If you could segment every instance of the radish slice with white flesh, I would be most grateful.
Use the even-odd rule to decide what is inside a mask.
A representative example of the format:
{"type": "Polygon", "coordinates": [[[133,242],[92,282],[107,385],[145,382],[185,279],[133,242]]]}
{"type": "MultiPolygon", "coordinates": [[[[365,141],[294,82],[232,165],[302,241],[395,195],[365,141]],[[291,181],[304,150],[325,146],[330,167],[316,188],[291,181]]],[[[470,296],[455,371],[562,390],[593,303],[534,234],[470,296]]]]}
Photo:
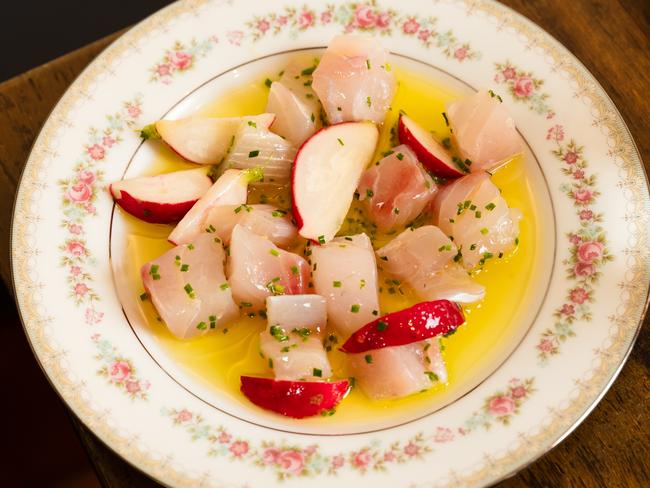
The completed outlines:
{"type": "Polygon", "coordinates": [[[294,165],[292,178],[293,208],[300,235],[322,244],[331,240],[339,229],[348,211],[363,171],[373,156],[378,139],[378,130],[372,122],[346,122],[324,128],[305,142],[297,154],[294,165]]]}
{"type": "Polygon", "coordinates": [[[286,183],[290,179],[292,163],[296,153],[296,147],[287,140],[265,128],[242,123],[236,134],[233,145],[222,165],[223,170],[232,168],[239,169],[261,168],[264,176],[260,183],[286,183]]]}
{"type": "Polygon", "coordinates": [[[176,245],[189,243],[205,229],[205,219],[212,208],[219,205],[241,205],[246,203],[248,184],[253,180],[261,178],[261,171],[257,170],[242,171],[236,170],[228,170],[222,174],[201,198],[192,207],[169,235],[168,240],[176,245]]]}
{"type": "Polygon", "coordinates": [[[266,298],[267,318],[267,327],[260,335],[260,349],[269,366],[278,380],[327,379],[333,374],[322,340],[327,322],[327,309],[325,299],[320,295],[295,295],[271,296],[266,298]]]}
{"type": "Polygon", "coordinates": [[[140,271],[144,285],[158,313],[172,334],[181,340],[204,334],[227,323],[237,317],[238,311],[224,274],[225,253],[221,244],[208,234],[203,234],[195,239],[192,244],[177,246],[156,259],[144,265],[140,271]]]}
{"type": "Polygon", "coordinates": [[[420,298],[427,300],[445,299],[462,303],[469,303],[481,300],[485,295],[485,288],[473,280],[467,272],[457,261],[460,256],[456,245],[438,227],[427,225],[414,230],[407,229],[383,247],[377,250],[376,254],[380,258],[381,268],[396,278],[409,284],[420,298]]]}
{"type": "Polygon", "coordinates": [[[412,119],[406,115],[402,114],[399,119],[398,126],[398,136],[401,143],[409,146],[415,153],[421,163],[435,175],[441,178],[452,179],[463,176],[464,174],[453,161],[451,156],[442,144],[435,140],[432,135],[412,119]]]}
{"type": "Polygon", "coordinates": [[[205,169],[193,169],[162,174],[155,176],[148,176],[119,181],[111,184],[109,189],[116,203],[124,210],[130,214],[146,222],[167,224],[179,221],[192,207],[212,186],[212,181],[207,175],[205,169]]]}
{"type": "Polygon", "coordinates": [[[298,147],[315,132],[322,127],[321,112],[321,105],[311,87],[311,74],[315,68],[313,56],[305,56],[297,59],[284,68],[283,73],[279,81],[275,81],[271,85],[266,107],[266,111],[275,114],[276,118],[271,126],[271,130],[291,142],[294,146],[298,147]]]}
{"type": "Polygon", "coordinates": [[[218,236],[225,244],[229,244],[234,226],[238,224],[258,235],[265,237],[278,246],[283,247],[289,246],[297,237],[297,229],[291,220],[290,215],[285,211],[277,209],[270,205],[260,204],[244,205],[219,205],[212,208],[209,212],[204,223],[206,231],[218,236]]]}
{"type": "Polygon", "coordinates": [[[509,113],[499,97],[492,92],[483,90],[466,98],[450,103],[447,107],[447,116],[454,137],[462,159],[471,161],[469,171],[493,171],[505,162],[523,151],[522,139],[517,131],[514,120],[509,113]]]}
{"type": "Polygon", "coordinates": [[[307,289],[309,278],[309,267],[305,259],[298,255],[278,248],[267,239],[252,232],[240,225],[236,225],[232,232],[230,248],[230,257],[227,264],[227,275],[235,300],[243,307],[254,307],[255,311],[264,308],[267,296],[275,295],[298,295],[307,293],[307,289]]]}
{"type": "Polygon", "coordinates": [[[211,165],[220,163],[226,155],[232,144],[232,139],[242,123],[253,124],[263,128],[268,128],[272,123],[275,117],[271,112],[254,116],[223,118],[218,118],[195,116],[174,120],[161,120],[142,129],[141,136],[144,140],[161,138],[169,147],[185,159],[198,164],[211,165]]]}

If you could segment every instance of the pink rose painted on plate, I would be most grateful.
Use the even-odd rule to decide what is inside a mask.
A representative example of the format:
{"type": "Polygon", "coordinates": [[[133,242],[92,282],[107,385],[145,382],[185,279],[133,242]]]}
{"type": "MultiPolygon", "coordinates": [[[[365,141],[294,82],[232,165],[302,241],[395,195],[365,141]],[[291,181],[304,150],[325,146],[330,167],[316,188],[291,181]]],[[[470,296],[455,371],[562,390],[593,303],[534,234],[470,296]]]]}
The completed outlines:
{"type": "Polygon", "coordinates": [[[600,259],[603,253],[604,247],[602,243],[597,241],[590,241],[582,243],[578,248],[577,253],[578,258],[581,263],[591,264],[596,260],[600,259]]]}
{"type": "MultiPolygon", "coordinates": [[[[86,169],[79,171],[77,174],[77,180],[87,185],[91,185],[95,180],[95,174],[91,171],[87,169],[86,169]]],[[[115,141],[113,139],[109,138],[110,140],[115,141]]],[[[105,140],[108,137],[104,137],[105,140]]]]}
{"type": "Polygon", "coordinates": [[[279,452],[277,449],[267,449],[263,452],[262,459],[262,460],[264,464],[269,465],[275,464],[278,462],[279,452]]]}
{"type": "Polygon", "coordinates": [[[376,17],[376,26],[380,29],[385,29],[389,27],[391,18],[389,14],[386,12],[380,12],[376,17]]]}
{"type": "Polygon", "coordinates": [[[593,264],[580,262],[575,265],[574,270],[575,275],[579,277],[587,277],[593,275],[595,271],[593,264]]]}
{"type": "Polygon", "coordinates": [[[365,449],[357,453],[353,453],[351,462],[354,467],[361,468],[365,468],[369,464],[371,460],[371,454],[365,449]]]}
{"type": "Polygon", "coordinates": [[[314,13],[310,11],[306,10],[304,11],[303,11],[298,19],[298,25],[301,30],[303,30],[307,29],[313,25],[314,21],[314,13]]]}
{"type": "Polygon", "coordinates": [[[403,24],[402,29],[405,34],[413,34],[417,32],[420,26],[420,25],[415,18],[410,18],[403,24]]]}
{"type": "Polygon", "coordinates": [[[590,294],[583,288],[576,288],[570,291],[570,297],[571,301],[577,304],[582,304],[589,300],[590,294]]]}
{"type": "Polygon", "coordinates": [[[358,26],[362,28],[367,28],[371,27],[376,24],[377,17],[372,7],[368,5],[359,5],[356,9],[354,16],[355,16],[355,21],[358,26]]]}
{"type": "Polygon", "coordinates": [[[193,57],[191,54],[181,51],[174,51],[168,55],[168,60],[171,65],[175,68],[179,70],[184,70],[188,69],[192,66],[193,62],[193,57]]]}
{"type": "Polygon", "coordinates": [[[520,76],[514,83],[513,87],[515,95],[522,98],[526,98],[530,96],[533,92],[535,87],[532,79],[528,76],[520,76]]]}
{"type": "Polygon", "coordinates": [[[230,452],[236,457],[242,457],[249,451],[249,446],[247,442],[243,441],[234,441],[229,448],[230,452]]]}
{"type": "Polygon", "coordinates": [[[278,457],[277,461],[281,468],[287,473],[296,474],[301,472],[304,466],[304,460],[303,456],[299,451],[295,450],[289,450],[281,453],[278,457]]]}
{"type": "Polygon", "coordinates": [[[112,381],[119,383],[124,381],[130,376],[131,372],[131,367],[127,362],[123,361],[115,361],[110,365],[109,370],[109,376],[112,381]]]}
{"type": "Polygon", "coordinates": [[[193,414],[187,410],[185,409],[181,409],[183,410],[179,411],[176,417],[176,421],[180,423],[189,421],[193,418],[193,414]]]}
{"type": "Polygon", "coordinates": [[[507,396],[498,396],[489,401],[489,411],[493,414],[497,416],[503,416],[508,415],[514,412],[515,406],[513,399],[507,396]]]}
{"type": "Polygon", "coordinates": [[[90,156],[93,160],[100,160],[104,158],[105,154],[105,150],[101,145],[97,144],[93,144],[87,148],[87,151],[90,156]]]}
{"type": "Polygon", "coordinates": [[[84,244],[80,242],[76,241],[69,241],[66,247],[67,252],[71,255],[75,257],[80,257],[86,254],[86,250],[84,244]]]}
{"type": "Polygon", "coordinates": [[[92,188],[83,182],[80,181],[70,187],[67,193],[67,197],[73,202],[78,203],[85,203],[92,197],[93,193],[92,188]]]}

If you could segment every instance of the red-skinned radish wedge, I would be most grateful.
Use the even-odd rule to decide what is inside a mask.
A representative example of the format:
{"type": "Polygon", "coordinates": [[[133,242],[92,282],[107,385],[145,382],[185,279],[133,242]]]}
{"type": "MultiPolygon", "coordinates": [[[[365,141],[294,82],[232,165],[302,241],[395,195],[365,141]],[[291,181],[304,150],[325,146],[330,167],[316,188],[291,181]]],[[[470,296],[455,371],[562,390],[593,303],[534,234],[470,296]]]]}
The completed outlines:
{"type": "Polygon", "coordinates": [[[340,227],[349,208],[363,171],[373,156],[378,139],[378,131],[373,122],[346,122],[332,125],[317,132],[302,145],[295,158],[292,175],[293,211],[301,236],[323,244],[332,239],[340,227]]]}
{"type": "Polygon", "coordinates": [[[220,118],[195,116],[174,120],[160,120],[153,124],[144,127],[141,131],[141,137],[146,140],[160,138],[174,151],[186,160],[199,164],[210,165],[220,163],[227,153],[232,144],[233,138],[242,123],[246,123],[256,127],[268,129],[275,119],[274,114],[265,113],[255,116],[220,118]]]}
{"type": "Polygon", "coordinates": [[[346,395],[349,389],[349,380],[342,380],[329,382],[321,381],[293,381],[247,376],[241,376],[241,391],[252,403],[266,410],[272,411],[285,416],[299,419],[322,414],[335,408],[346,395]]]}
{"type": "Polygon", "coordinates": [[[402,114],[399,119],[398,126],[398,135],[400,143],[408,145],[416,154],[420,162],[436,176],[447,179],[452,179],[461,177],[465,175],[457,166],[453,161],[451,156],[445,148],[439,142],[435,140],[431,134],[406,115],[402,114]]]}
{"type": "Polygon", "coordinates": [[[212,181],[207,175],[205,169],[195,169],[168,173],[155,176],[148,176],[119,181],[111,184],[109,189],[116,203],[130,214],[146,222],[164,224],[178,222],[190,209],[212,186],[212,181]]]}
{"type": "Polygon", "coordinates": [[[355,332],[343,345],[341,350],[348,353],[358,353],[381,348],[409,344],[452,332],[466,321],[459,306],[447,299],[422,302],[404,310],[385,315],[367,324],[355,332]]]}

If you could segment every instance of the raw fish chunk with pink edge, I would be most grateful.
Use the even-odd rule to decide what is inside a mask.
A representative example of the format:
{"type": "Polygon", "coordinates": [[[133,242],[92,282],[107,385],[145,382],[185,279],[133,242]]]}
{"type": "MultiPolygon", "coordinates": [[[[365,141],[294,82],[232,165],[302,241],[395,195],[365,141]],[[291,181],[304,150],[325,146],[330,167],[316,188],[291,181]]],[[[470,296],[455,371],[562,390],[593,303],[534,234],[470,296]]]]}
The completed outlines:
{"type": "Polygon", "coordinates": [[[215,241],[214,237],[208,234],[198,236],[191,244],[177,246],[156,259],[144,265],[141,270],[141,274],[144,286],[160,316],[172,334],[182,340],[204,334],[236,318],[238,314],[238,308],[233,300],[232,295],[224,274],[225,252],[220,242],[215,241]]]}
{"type": "Polygon", "coordinates": [[[272,295],[293,294],[306,294],[309,277],[309,266],[303,257],[280,249],[265,237],[257,235],[240,225],[235,225],[232,232],[230,247],[230,255],[227,267],[228,278],[236,302],[241,305],[245,304],[260,309],[264,308],[267,297],[272,295]]]}
{"type": "Polygon", "coordinates": [[[260,348],[277,380],[327,379],[333,374],[322,340],[327,322],[326,300],[321,296],[312,294],[310,295],[295,295],[271,296],[266,299],[267,311],[267,327],[260,335],[260,348]]]}
{"type": "Polygon", "coordinates": [[[341,35],[332,39],[313,75],[312,86],[319,98],[330,122],[334,124],[346,121],[360,121],[369,120],[379,124],[383,123],[386,113],[390,106],[396,91],[396,81],[388,60],[388,53],[375,38],[355,35],[341,35]]]}
{"type": "Polygon", "coordinates": [[[458,254],[458,248],[438,227],[427,225],[414,230],[408,228],[390,242],[377,251],[382,269],[398,279],[407,282],[421,298],[427,300],[434,300],[445,299],[456,302],[469,303],[481,300],[485,294],[485,288],[471,279],[467,271],[459,264],[453,261],[458,254]]]}
{"type": "Polygon", "coordinates": [[[519,232],[519,223],[523,213],[518,209],[509,208],[499,189],[491,180],[489,173],[477,172],[456,180],[441,189],[433,202],[433,214],[439,228],[448,236],[453,237],[453,241],[462,255],[462,263],[467,270],[483,264],[490,259],[497,259],[504,256],[515,248],[519,232]]]}
{"type": "Polygon", "coordinates": [[[402,145],[393,148],[391,153],[365,171],[362,175],[359,187],[360,199],[364,201],[371,220],[376,224],[379,230],[386,231],[412,222],[432,200],[437,189],[432,179],[419,162],[415,154],[408,146],[402,145]]]}
{"type": "Polygon", "coordinates": [[[470,171],[490,171],[496,168],[502,163],[523,151],[523,142],[515,126],[514,120],[498,97],[490,92],[484,90],[465,98],[451,103],[447,107],[447,116],[462,160],[470,159],[471,163],[469,167],[470,171]]]}

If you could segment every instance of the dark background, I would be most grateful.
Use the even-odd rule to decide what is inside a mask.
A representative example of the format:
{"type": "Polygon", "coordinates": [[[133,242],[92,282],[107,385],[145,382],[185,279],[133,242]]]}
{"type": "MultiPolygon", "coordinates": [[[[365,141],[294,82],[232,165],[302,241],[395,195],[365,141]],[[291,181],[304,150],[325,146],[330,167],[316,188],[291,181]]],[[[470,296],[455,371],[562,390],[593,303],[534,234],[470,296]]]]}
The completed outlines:
{"type": "MultiPolygon", "coordinates": [[[[0,487],[100,488],[97,478],[70,422],[66,408],[52,389],[36,363],[24,335],[11,294],[0,284],[0,423],[0,487]]],[[[168,0],[0,0],[0,82],[131,25],[172,2],[168,0]]],[[[618,106],[624,106],[628,88],[626,70],[635,70],[639,60],[650,53],[647,27],[650,23],[650,0],[579,0],[562,3],[557,2],[504,0],[505,4],[521,7],[527,3],[526,14],[551,31],[558,39],[583,60],[598,79],[613,81],[604,85],[618,106]],[[613,28],[625,22],[637,23],[646,37],[625,36],[619,59],[593,59],[589,54],[594,46],[586,46],[587,31],[594,29],[604,31],[595,41],[603,42],[617,30],[613,28]],[[575,14],[588,8],[601,23],[597,25],[581,25],[588,20],[575,14]],[[553,2],[562,12],[546,7],[553,2]],[[572,18],[572,22],[556,22],[561,18],[572,18]],[[571,30],[581,26],[580,34],[571,30]],[[610,16],[615,11],[622,15],[610,16]]],[[[648,473],[640,472],[639,463],[647,446],[647,429],[636,436],[622,435],[621,442],[608,441],[611,432],[626,432],[625,425],[631,422],[622,415],[608,415],[617,405],[641,416],[642,407],[634,410],[624,403],[632,388],[648,389],[650,346],[646,333],[633,350],[631,361],[647,365],[631,383],[618,382],[591,416],[564,442],[549,455],[522,473],[507,486],[546,487],[550,478],[570,480],[557,486],[622,486],[632,478],[613,476],[631,469],[638,480],[647,479],[648,473]],[[579,464],[593,466],[593,470],[578,481],[568,473],[579,464]]],[[[628,121],[636,134],[647,133],[646,121],[640,117],[628,121]]],[[[12,205],[13,195],[1,195],[0,203],[8,209],[12,205]]],[[[650,486],[639,480],[634,486],[650,486]]]]}
{"type": "Polygon", "coordinates": [[[0,82],[107,35],[136,23],[147,16],[172,2],[170,0],[0,0],[0,18],[2,22],[0,29],[0,82]]]}

